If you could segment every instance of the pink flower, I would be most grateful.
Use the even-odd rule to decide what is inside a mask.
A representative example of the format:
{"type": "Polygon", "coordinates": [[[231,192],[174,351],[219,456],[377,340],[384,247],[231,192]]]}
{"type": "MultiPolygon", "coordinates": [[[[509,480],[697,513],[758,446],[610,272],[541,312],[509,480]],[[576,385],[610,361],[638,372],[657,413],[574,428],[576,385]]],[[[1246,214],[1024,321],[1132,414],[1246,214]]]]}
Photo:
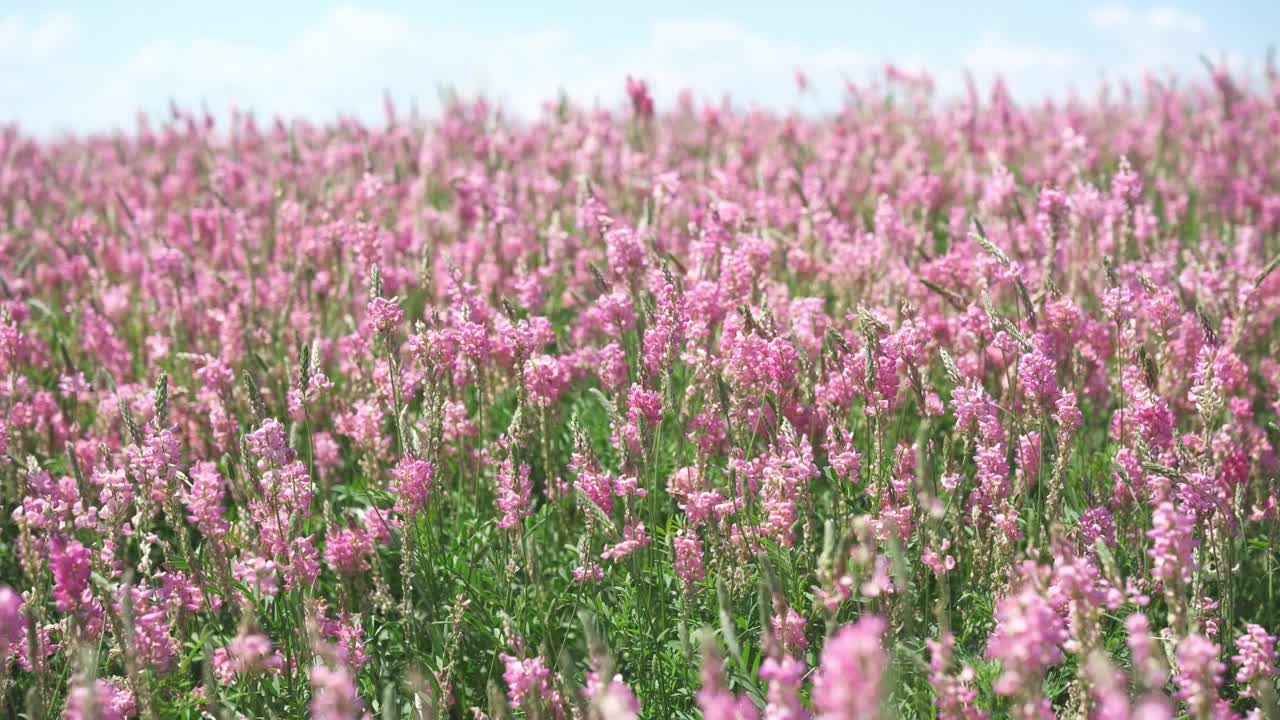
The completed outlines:
{"type": "Polygon", "coordinates": [[[791,656],[766,657],[759,668],[760,678],[768,682],[765,712],[765,720],[804,720],[807,715],[800,697],[800,691],[806,667],[804,662],[791,656]]]}
{"type": "Polygon", "coordinates": [[[619,389],[626,383],[628,375],[628,367],[625,352],[617,342],[612,342],[599,349],[597,354],[595,371],[605,389],[611,391],[619,389]]]}
{"type": "Polygon", "coordinates": [[[285,588],[291,590],[311,585],[320,574],[319,558],[320,554],[314,545],[314,537],[309,535],[294,538],[289,545],[289,563],[284,569],[286,577],[285,588]]]}
{"type": "Polygon", "coordinates": [[[640,79],[629,76],[626,79],[626,92],[630,99],[635,116],[643,120],[651,118],[654,114],[654,104],[646,83],[640,79]]]}
{"type": "Polygon", "coordinates": [[[497,493],[495,504],[502,514],[496,525],[506,530],[515,527],[521,518],[533,515],[532,496],[533,486],[530,476],[531,469],[528,465],[521,463],[517,471],[512,460],[508,457],[502,461],[497,474],[497,493]]]}
{"type": "Polygon", "coordinates": [[[133,631],[135,650],[141,662],[162,675],[170,670],[180,651],[180,647],[176,638],[172,635],[167,604],[155,591],[134,587],[132,593],[134,627],[133,631]]]}
{"type": "Polygon", "coordinates": [[[1018,365],[1018,376],[1024,390],[1032,401],[1043,406],[1051,405],[1057,398],[1058,392],[1056,377],[1056,365],[1053,360],[1038,350],[1022,355],[1018,365]]]}
{"type": "Polygon", "coordinates": [[[1248,624],[1245,632],[1237,641],[1237,654],[1231,658],[1239,667],[1235,680],[1244,687],[1241,694],[1253,698],[1257,693],[1256,684],[1262,682],[1271,682],[1280,672],[1277,668],[1276,637],[1267,633],[1264,628],[1256,624],[1248,624]]]}
{"type": "Polygon", "coordinates": [[[627,418],[633,422],[642,420],[650,426],[656,425],[662,418],[663,409],[661,395],[654,391],[646,389],[638,385],[632,385],[629,389],[627,395],[627,418]]]}
{"type": "Polygon", "coordinates": [[[391,334],[403,322],[403,312],[396,298],[375,297],[368,303],[367,310],[369,324],[376,334],[385,336],[391,334]]]}
{"type": "Polygon", "coordinates": [[[594,671],[588,671],[582,694],[588,699],[595,714],[601,720],[636,720],[641,710],[641,704],[629,687],[623,681],[621,675],[616,675],[607,684],[602,682],[594,671]]]}
{"type": "Polygon", "coordinates": [[[1130,206],[1136,205],[1141,199],[1143,187],[1141,178],[1132,169],[1127,157],[1121,157],[1119,171],[1112,177],[1111,192],[1114,198],[1130,206]]]}
{"type": "Polygon", "coordinates": [[[281,423],[273,418],[267,418],[258,429],[246,435],[245,440],[250,452],[259,458],[258,468],[261,472],[273,466],[284,466],[295,458],[295,452],[287,446],[284,427],[281,423]]]}
{"type": "Polygon", "coordinates": [[[1152,574],[1154,578],[1169,584],[1185,585],[1190,583],[1197,566],[1193,554],[1196,543],[1194,536],[1194,518],[1178,511],[1172,502],[1166,501],[1158,505],[1152,517],[1152,529],[1145,534],[1154,541],[1147,554],[1153,559],[1152,574]]]}
{"type": "MultiPolygon", "coordinates": [[[[922,553],[921,561],[934,572],[936,576],[940,577],[947,572],[955,568],[957,563],[955,558],[947,553],[944,557],[939,555],[939,551],[935,551],[933,547],[926,547],[922,553]]],[[[944,538],[940,546],[940,552],[945,553],[951,546],[951,540],[944,538]]]]}
{"type": "Polygon", "coordinates": [[[605,232],[606,254],[610,271],[616,278],[624,278],[638,274],[644,265],[645,251],[639,235],[631,228],[625,225],[616,225],[605,232]]]}
{"type": "Polygon", "coordinates": [[[638,551],[649,544],[652,540],[646,533],[644,524],[640,522],[633,522],[626,525],[623,529],[623,540],[616,544],[604,550],[601,555],[601,559],[617,561],[638,551]]]}
{"type": "Polygon", "coordinates": [[[881,645],[881,638],[887,626],[886,620],[877,616],[866,616],[854,624],[844,626],[831,637],[822,651],[821,663],[814,678],[813,705],[819,720],[875,720],[880,717],[882,689],[881,685],[888,659],[881,645]]]}
{"type": "Polygon", "coordinates": [[[862,464],[862,457],[854,445],[853,436],[849,431],[841,427],[830,427],[827,433],[829,439],[826,448],[828,452],[828,460],[838,479],[846,482],[856,483],[862,464]]]}
{"type": "Polygon", "coordinates": [[[797,68],[794,72],[794,78],[797,89],[802,93],[808,89],[809,85],[809,80],[806,74],[801,69],[797,68]]]}
{"type": "Polygon", "coordinates": [[[1116,547],[1116,530],[1113,515],[1104,507],[1094,507],[1081,514],[1079,521],[1082,537],[1086,545],[1093,548],[1099,539],[1108,547],[1116,547]]]}
{"type": "Polygon", "coordinates": [[[786,608],[772,617],[773,632],[776,639],[783,647],[785,651],[801,652],[809,645],[804,633],[806,619],[790,607],[786,608]]]}
{"type": "Polygon", "coordinates": [[[695,531],[687,529],[681,529],[672,540],[674,549],[675,561],[675,571],[682,582],[687,593],[695,586],[703,582],[706,576],[703,558],[703,543],[695,531]]]}
{"type": "Polygon", "coordinates": [[[202,534],[209,538],[216,539],[221,538],[228,530],[230,525],[223,517],[224,509],[225,483],[213,462],[199,462],[189,471],[190,485],[180,491],[184,502],[190,514],[187,519],[196,525],[202,534]]]}
{"type": "Polygon", "coordinates": [[[1059,396],[1055,404],[1055,412],[1053,418],[1056,423],[1070,434],[1074,434],[1075,430],[1079,428],[1083,421],[1083,417],[1076,403],[1076,395],[1072,392],[1066,392],[1059,396]]]}
{"type": "Polygon", "coordinates": [[[1040,685],[1046,671],[1064,660],[1062,645],[1068,638],[1066,626],[1062,618],[1035,589],[1031,582],[1025,582],[1017,592],[1000,600],[996,609],[996,627],[988,642],[987,655],[1002,662],[1004,671],[993,687],[998,694],[1007,696],[1021,694],[1034,698],[1040,697],[1042,691],[1040,685]]]}
{"type": "Polygon", "coordinates": [[[531,400],[539,406],[549,407],[555,404],[559,398],[569,387],[570,373],[561,360],[551,355],[539,354],[530,359],[526,364],[523,373],[525,386],[531,400]]]}
{"type": "Polygon", "coordinates": [[[704,652],[704,658],[701,671],[702,686],[697,695],[697,703],[702,712],[704,720],[759,720],[759,712],[748,696],[737,696],[725,686],[721,661],[716,653],[709,649],[704,652]]]}
{"type": "Polygon", "coordinates": [[[250,556],[239,559],[233,568],[233,576],[253,591],[263,596],[274,596],[279,590],[278,566],[275,562],[263,558],[250,556]]]}
{"type": "Polygon", "coordinates": [[[330,568],[341,575],[354,576],[365,572],[369,569],[370,557],[373,552],[373,546],[367,534],[358,528],[343,528],[336,531],[331,529],[326,539],[324,557],[330,568]]]}
{"type": "Polygon", "coordinates": [[[395,510],[405,516],[410,516],[424,509],[433,486],[434,476],[434,468],[431,462],[422,459],[405,457],[400,460],[390,472],[393,482],[389,490],[395,498],[395,510]]]}
{"type": "Polygon", "coordinates": [[[948,670],[955,638],[948,632],[939,641],[925,640],[930,656],[930,681],[935,693],[934,704],[938,711],[939,720],[985,720],[989,714],[976,707],[977,692],[970,687],[976,677],[973,669],[966,664],[958,674],[951,674],[948,670]]]}
{"type": "Polygon", "coordinates": [[[136,716],[137,710],[133,694],[130,690],[119,687],[112,682],[99,678],[94,682],[92,691],[81,682],[76,682],[68,697],[67,707],[63,715],[65,720],[124,720],[136,716]],[[93,715],[87,714],[91,705],[93,709],[93,715]]]}
{"type": "Polygon", "coordinates": [[[1193,634],[1180,641],[1177,650],[1178,672],[1174,679],[1178,690],[1175,696],[1185,702],[1195,718],[1207,718],[1219,702],[1218,689],[1227,666],[1219,660],[1220,648],[1205,637],[1193,634]]]}
{"type": "Polygon", "coordinates": [[[8,586],[0,586],[0,669],[6,667],[10,658],[10,653],[16,650],[25,633],[26,625],[25,615],[22,610],[23,600],[21,596],[8,586]]]}
{"type": "Polygon", "coordinates": [[[509,702],[511,709],[518,709],[531,703],[541,705],[551,689],[549,670],[541,657],[519,658],[505,653],[500,655],[505,667],[503,678],[507,685],[509,702]]]}
{"type": "Polygon", "coordinates": [[[57,540],[50,545],[50,568],[54,577],[53,595],[57,609],[61,612],[70,613],[88,606],[92,600],[89,584],[91,570],[90,563],[90,550],[77,541],[68,542],[57,540]]]}
{"type": "Polygon", "coordinates": [[[235,638],[225,647],[215,651],[213,660],[216,675],[223,684],[230,684],[236,674],[260,673],[270,671],[278,672],[283,666],[284,660],[279,651],[273,652],[270,640],[263,635],[255,633],[243,633],[235,638]]]}
{"type": "Polygon", "coordinates": [[[343,664],[339,663],[333,669],[323,664],[312,667],[309,672],[309,677],[313,690],[310,711],[311,720],[356,720],[361,717],[362,705],[355,686],[355,679],[350,670],[343,664]]]}
{"type": "Polygon", "coordinates": [[[583,565],[574,568],[572,572],[574,580],[581,583],[596,580],[602,580],[605,576],[603,567],[598,562],[588,562],[583,565]]]}
{"type": "Polygon", "coordinates": [[[1163,651],[1158,648],[1150,633],[1149,621],[1144,614],[1134,613],[1126,619],[1127,641],[1136,674],[1146,687],[1152,689],[1162,688],[1168,682],[1168,670],[1163,659],[1163,651]]]}

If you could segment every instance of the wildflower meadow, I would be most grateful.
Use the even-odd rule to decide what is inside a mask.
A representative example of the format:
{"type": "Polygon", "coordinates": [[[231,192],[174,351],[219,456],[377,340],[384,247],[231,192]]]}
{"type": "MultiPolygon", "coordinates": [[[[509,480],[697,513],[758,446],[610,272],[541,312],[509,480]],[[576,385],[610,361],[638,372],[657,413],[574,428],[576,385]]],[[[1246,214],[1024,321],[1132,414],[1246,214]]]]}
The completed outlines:
{"type": "Polygon", "coordinates": [[[1074,97],[1016,103],[1001,82],[944,95],[927,76],[890,68],[822,112],[752,110],[685,96],[662,108],[638,78],[593,105],[552,98],[536,116],[516,116],[482,98],[450,96],[432,114],[407,113],[388,100],[382,121],[312,122],[174,110],[123,132],[52,138],[0,128],[0,719],[212,718],[625,720],[633,718],[745,720],[1264,718],[1278,720],[1276,632],[1280,629],[1280,459],[1280,71],[1234,74],[1212,66],[1200,76],[1111,83],[1074,97]]]}

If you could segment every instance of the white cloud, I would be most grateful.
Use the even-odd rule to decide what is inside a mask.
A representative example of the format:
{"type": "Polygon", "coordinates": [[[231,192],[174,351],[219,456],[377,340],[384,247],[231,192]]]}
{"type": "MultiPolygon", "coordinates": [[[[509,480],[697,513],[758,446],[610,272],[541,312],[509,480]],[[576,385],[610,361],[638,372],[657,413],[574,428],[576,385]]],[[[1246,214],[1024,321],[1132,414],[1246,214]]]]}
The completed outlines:
{"type": "Polygon", "coordinates": [[[38,19],[20,15],[0,17],[0,58],[12,61],[36,61],[46,59],[66,47],[74,37],[76,31],[75,22],[69,14],[58,12],[51,12],[38,19]]]}
{"type": "Polygon", "coordinates": [[[1204,24],[1202,18],[1197,14],[1184,11],[1171,7],[1154,7],[1147,12],[1147,23],[1153,29],[1160,32],[1176,32],[1199,33],[1203,30],[1204,24]]]}
{"type": "Polygon", "coordinates": [[[1088,16],[1090,21],[1095,27],[1106,30],[1113,30],[1125,27],[1133,20],[1133,11],[1124,5],[1109,5],[1095,8],[1089,11],[1088,16]]]}
{"type": "Polygon", "coordinates": [[[1102,30],[1157,34],[1174,33],[1199,34],[1204,28],[1204,21],[1198,14],[1170,6],[1153,6],[1144,11],[1137,11],[1124,4],[1114,4],[1094,8],[1088,12],[1088,19],[1093,26],[1102,30]]]}
{"type": "Polygon", "coordinates": [[[1010,42],[1001,32],[987,31],[980,36],[980,44],[964,54],[963,61],[968,68],[978,71],[1007,74],[1021,73],[1031,71],[1044,71],[1061,72],[1069,69],[1076,63],[1072,53],[1052,48],[1032,45],[1022,45],[1010,42]]]}
{"type": "Polygon", "coordinates": [[[1151,6],[1144,9],[1135,9],[1121,3],[1093,8],[1087,15],[1089,22],[1103,33],[1104,40],[1122,58],[1105,65],[1105,76],[1113,80],[1137,81],[1149,72],[1166,77],[1171,75],[1202,79],[1205,71],[1198,60],[1203,51],[1206,25],[1202,16],[1170,5],[1151,6]]]}
{"type": "Polygon", "coordinates": [[[466,93],[484,92],[518,113],[532,115],[563,91],[579,102],[624,103],[623,82],[627,74],[647,79],[660,102],[670,102],[685,88],[717,100],[725,92],[737,102],[785,107],[798,101],[793,72],[802,68],[825,99],[839,99],[845,77],[856,77],[872,66],[867,56],[844,47],[800,47],[777,43],[730,20],[715,18],[675,18],[655,21],[631,46],[595,50],[570,30],[552,25],[511,32],[477,32],[455,26],[412,22],[394,13],[341,7],[272,48],[211,38],[191,43],[156,42],[138,49],[123,66],[106,73],[92,102],[101,109],[100,124],[126,126],[140,107],[163,113],[171,96],[185,107],[205,103],[216,112],[234,104],[268,117],[304,115],[321,121],[341,112],[353,112],[372,120],[380,117],[384,89],[403,105],[413,96],[430,108],[437,89],[447,83],[466,93]]]}
{"type": "Polygon", "coordinates": [[[704,95],[730,94],[737,102],[766,104],[783,107],[796,100],[795,71],[802,70],[818,92],[833,99],[841,96],[846,78],[857,78],[874,66],[872,59],[859,51],[843,47],[800,47],[777,43],[732,21],[693,18],[662,20],[652,25],[647,44],[616,58],[613,74],[631,72],[654,78],[659,97],[672,97],[680,90],[687,88],[704,95]]]}
{"type": "MultiPolygon", "coordinates": [[[[727,95],[741,106],[759,105],[777,109],[833,109],[842,99],[846,81],[878,77],[884,60],[895,60],[900,69],[932,69],[940,93],[962,93],[966,68],[984,85],[996,75],[1004,75],[1015,97],[1030,99],[1063,93],[1071,84],[1091,85],[1098,69],[1092,55],[1077,54],[1070,46],[1046,47],[995,32],[980,33],[972,46],[951,57],[932,56],[927,48],[907,48],[893,58],[874,56],[849,46],[780,41],[768,27],[751,27],[723,17],[668,17],[631,30],[627,42],[603,46],[586,31],[552,24],[506,31],[414,19],[396,12],[342,6],[317,15],[290,32],[276,33],[272,42],[209,34],[186,43],[164,38],[130,49],[108,63],[73,53],[77,22],[66,14],[0,17],[0,67],[23,66],[27,71],[0,74],[0,121],[15,119],[39,133],[61,129],[96,130],[131,126],[138,110],[165,118],[170,98],[186,109],[206,107],[220,115],[233,106],[254,111],[260,119],[301,116],[324,122],[341,113],[379,121],[386,90],[402,108],[412,102],[429,111],[436,107],[439,88],[449,85],[466,94],[482,93],[511,110],[528,117],[563,92],[579,103],[624,104],[623,79],[630,74],[646,79],[660,105],[669,106],[683,89],[714,102],[727,95]],[[794,86],[797,69],[806,74],[813,92],[802,97],[794,86]]],[[[1140,69],[1168,66],[1171,58],[1196,55],[1172,47],[1200,33],[1204,23],[1194,14],[1163,6],[1139,10],[1117,3],[1089,11],[1088,17],[1140,69]]],[[[1129,77],[1129,68],[1113,63],[1108,68],[1129,77]]]]}
{"type": "Polygon", "coordinates": [[[185,106],[204,104],[217,113],[233,105],[263,115],[303,115],[322,120],[340,113],[380,107],[381,92],[409,78],[434,54],[446,59],[458,49],[448,46],[448,33],[425,37],[391,13],[340,7],[274,46],[262,46],[209,37],[181,44],[163,39],[138,48],[123,64],[106,72],[94,100],[108,125],[128,123],[137,109],[162,110],[170,98],[185,106]]]}

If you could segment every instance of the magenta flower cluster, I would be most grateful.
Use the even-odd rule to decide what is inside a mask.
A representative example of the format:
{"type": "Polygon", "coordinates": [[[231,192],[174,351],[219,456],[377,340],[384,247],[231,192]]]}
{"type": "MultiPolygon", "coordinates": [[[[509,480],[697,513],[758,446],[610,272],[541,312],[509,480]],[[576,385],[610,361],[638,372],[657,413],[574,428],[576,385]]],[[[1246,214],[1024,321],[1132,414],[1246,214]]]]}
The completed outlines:
{"type": "Polygon", "coordinates": [[[383,121],[220,118],[179,108],[115,134],[47,138],[0,127],[0,716],[87,718],[248,717],[378,718],[840,720],[910,717],[1142,720],[1278,717],[1276,632],[1280,619],[1280,70],[1234,74],[1210,61],[1208,75],[1102,85],[1096,94],[1019,103],[1002,82],[941,95],[928,75],[891,66],[808,113],[741,108],[626,78],[612,99],[561,98],[522,118],[484,99],[445,94],[431,115],[387,105],[383,121]]]}

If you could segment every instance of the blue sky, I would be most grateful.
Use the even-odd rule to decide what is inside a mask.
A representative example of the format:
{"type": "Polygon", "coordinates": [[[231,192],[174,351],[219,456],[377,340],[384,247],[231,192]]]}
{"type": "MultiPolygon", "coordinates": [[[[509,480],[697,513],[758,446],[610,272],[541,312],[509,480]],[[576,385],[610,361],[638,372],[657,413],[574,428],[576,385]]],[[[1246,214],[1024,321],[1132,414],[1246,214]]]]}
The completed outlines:
{"type": "Polygon", "coordinates": [[[648,0],[637,2],[389,2],[373,4],[226,0],[218,3],[112,2],[47,3],[11,0],[0,5],[0,122],[16,121],[29,132],[92,131],[131,126],[138,110],[163,114],[171,99],[221,112],[233,105],[267,116],[280,114],[326,120],[341,112],[379,119],[385,89],[404,107],[412,100],[429,111],[436,103],[440,86],[484,92],[527,114],[562,90],[584,102],[618,103],[627,73],[649,80],[660,103],[669,103],[683,87],[715,100],[728,92],[738,103],[783,108],[834,108],[846,78],[864,79],[888,62],[932,70],[943,92],[960,91],[966,69],[984,81],[1001,72],[1021,99],[1092,89],[1100,76],[1137,78],[1145,67],[1185,75],[1203,73],[1199,54],[1257,71],[1280,26],[1280,2],[1215,2],[1184,0],[1176,3],[1060,2],[785,2],[682,3],[648,0]],[[799,99],[793,80],[796,67],[807,71],[817,92],[799,99]]]}

